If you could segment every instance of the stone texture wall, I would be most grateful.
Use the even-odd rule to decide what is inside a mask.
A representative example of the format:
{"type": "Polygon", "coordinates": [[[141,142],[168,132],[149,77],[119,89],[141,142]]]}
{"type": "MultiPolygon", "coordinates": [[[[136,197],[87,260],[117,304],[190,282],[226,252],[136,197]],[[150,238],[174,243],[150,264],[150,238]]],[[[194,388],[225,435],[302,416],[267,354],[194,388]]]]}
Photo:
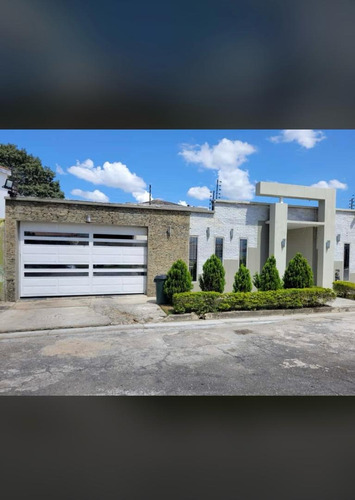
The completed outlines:
{"type": "Polygon", "coordinates": [[[318,221],[318,207],[297,207],[289,206],[288,209],[288,220],[301,221],[318,221]]]}
{"type": "Polygon", "coordinates": [[[20,221],[33,222],[64,223],[86,223],[86,215],[90,214],[92,224],[147,227],[148,235],[147,290],[147,296],[155,296],[155,289],[154,276],[161,274],[166,274],[174,261],[181,259],[188,263],[190,212],[186,210],[147,207],[143,208],[131,206],[125,206],[78,203],[72,202],[36,201],[17,198],[6,200],[5,243],[5,300],[16,301],[19,297],[18,256],[18,229],[20,221]],[[171,226],[171,236],[167,236],[167,228],[171,226]]]}

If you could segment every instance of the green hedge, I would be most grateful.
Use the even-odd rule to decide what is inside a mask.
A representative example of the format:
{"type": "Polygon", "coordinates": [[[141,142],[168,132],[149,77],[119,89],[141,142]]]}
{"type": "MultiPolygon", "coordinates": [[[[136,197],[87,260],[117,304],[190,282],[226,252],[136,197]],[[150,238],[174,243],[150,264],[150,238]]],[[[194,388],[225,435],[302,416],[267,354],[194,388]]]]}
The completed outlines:
{"type": "Polygon", "coordinates": [[[336,295],[333,290],[324,288],[313,287],[305,289],[286,289],[274,290],[263,292],[230,293],[206,292],[188,292],[176,294],[173,297],[174,313],[181,313],[196,312],[199,316],[209,312],[243,310],[274,309],[292,309],[297,308],[322,306],[327,302],[334,299],[336,295]]]}
{"type": "Polygon", "coordinates": [[[340,297],[347,298],[355,300],[355,283],[349,282],[340,281],[337,281],[333,282],[333,288],[337,296],[340,297]]]}

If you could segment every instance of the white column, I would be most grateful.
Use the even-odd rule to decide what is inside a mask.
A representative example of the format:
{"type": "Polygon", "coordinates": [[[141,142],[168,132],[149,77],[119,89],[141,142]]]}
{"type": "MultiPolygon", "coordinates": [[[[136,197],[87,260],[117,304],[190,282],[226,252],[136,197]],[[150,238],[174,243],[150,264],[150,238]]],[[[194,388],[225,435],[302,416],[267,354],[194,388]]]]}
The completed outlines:
{"type": "Polygon", "coordinates": [[[287,227],[288,205],[284,203],[276,203],[270,205],[270,215],[269,238],[269,256],[274,255],[276,262],[280,277],[282,280],[286,267],[287,232],[287,227]]]}
{"type": "Polygon", "coordinates": [[[326,200],[318,202],[318,222],[324,222],[324,226],[318,227],[317,232],[317,286],[332,288],[332,283],[334,280],[333,272],[334,266],[335,224],[335,191],[329,189],[329,194],[326,200]]]}

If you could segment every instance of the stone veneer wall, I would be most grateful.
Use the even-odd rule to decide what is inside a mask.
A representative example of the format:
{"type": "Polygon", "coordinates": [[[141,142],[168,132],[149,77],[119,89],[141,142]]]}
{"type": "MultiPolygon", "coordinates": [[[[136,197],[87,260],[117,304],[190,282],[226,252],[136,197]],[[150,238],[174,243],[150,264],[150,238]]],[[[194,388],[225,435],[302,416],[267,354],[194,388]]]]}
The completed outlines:
{"type": "Polygon", "coordinates": [[[16,198],[18,199],[6,199],[5,240],[5,301],[16,301],[19,297],[18,256],[18,229],[20,221],[33,222],[64,223],[85,223],[87,214],[91,215],[91,223],[95,224],[148,227],[147,286],[147,296],[155,296],[155,289],[154,276],[167,273],[173,262],[182,258],[188,265],[190,212],[185,210],[148,207],[144,208],[138,207],[93,204],[49,200],[41,201],[16,198]],[[171,236],[167,237],[167,228],[171,226],[171,236]]]}

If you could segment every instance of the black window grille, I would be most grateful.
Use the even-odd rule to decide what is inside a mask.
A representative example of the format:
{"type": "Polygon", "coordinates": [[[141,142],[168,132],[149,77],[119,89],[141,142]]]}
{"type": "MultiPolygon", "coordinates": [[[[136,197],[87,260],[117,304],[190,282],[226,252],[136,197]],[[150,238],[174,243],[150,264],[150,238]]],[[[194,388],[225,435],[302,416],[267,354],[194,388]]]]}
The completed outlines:
{"type": "Polygon", "coordinates": [[[240,239],[239,259],[239,267],[242,263],[246,268],[247,264],[247,239],[240,239]]]}
{"type": "Polygon", "coordinates": [[[190,237],[189,254],[189,270],[191,274],[193,282],[197,280],[197,252],[198,238],[193,236],[194,237],[190,237]]]}
{"type": "Polygon", "coordinates": [[[222,262],[223,260],[223,238],[219,238],[217,237],[215,241],[215,254],[222,262]]]}

